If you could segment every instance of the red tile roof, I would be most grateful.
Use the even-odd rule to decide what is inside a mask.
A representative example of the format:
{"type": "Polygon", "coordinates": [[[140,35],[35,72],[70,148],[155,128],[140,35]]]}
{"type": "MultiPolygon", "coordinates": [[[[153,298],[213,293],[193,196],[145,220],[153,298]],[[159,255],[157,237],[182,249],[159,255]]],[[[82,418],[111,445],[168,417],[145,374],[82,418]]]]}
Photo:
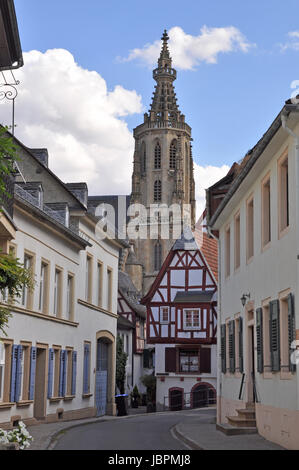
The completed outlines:
{"type": "Polygon", "coordinates": [[[209,236],[204,227],[202,227],[201,222],[204,219],[201,217],[197,223],[195,229],[194,236],[199,248],[206,260],[206,261],[216,280],[218,283],[218,241],[215,239],[209,236]]]}

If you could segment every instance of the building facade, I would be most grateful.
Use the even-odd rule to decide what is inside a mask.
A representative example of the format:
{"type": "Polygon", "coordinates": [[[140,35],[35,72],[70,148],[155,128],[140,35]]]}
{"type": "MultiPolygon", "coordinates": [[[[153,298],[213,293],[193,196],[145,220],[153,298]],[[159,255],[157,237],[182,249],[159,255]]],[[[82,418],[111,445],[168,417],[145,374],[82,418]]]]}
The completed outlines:
{"type": "Polygon", "coordinates": [[[168,409],[177,410],[187,407],[192,408],[204,406],[215,403],[216,397],[216,381],[217,371],[216,348],[217,313],[217,285],[215,277],[208,265],[202,250],[196,242],[190,229],[186,229],[180,238],[174,244],[167,256],[160,271],[147,295],[141,301],[147,308],[147,343],[155,345],[155,374],[157,379],[156,394],[156,403],[157,411],[168,409]]]}
{"type": "Polygon", "coordinates": [[[140,294],[135,287],[130,277],[127,273],[119,271],[118,294],[118,333],[122,336],[124,344],[124,350],[128,355],[126,370],[126,381],[125,385],[126,393],[131,393],[136,384],[140,393],[146,393],[146,390],[141,380],[142,376],[153,372],[150,363],[149,352],[152,352],[152,349],[148,349],[147,342],[146,319],[146,307],[140,304],[140,294]],[[145,355],[147,362],[145,361],[145,355]]]}
{"type": "Polygon", "coordinates": [[[299,406],[298,379],[295,356],[296,344],[292,342],[298,338],[298,325],[299,273],[298,269],[299,237],[299,195],[298,191],[299,171],[298,147],[299,121],[298,106],[288,101],[262,138],[246,156],[240,164],[235,164],[227,177],[208,190],[208,223],[213,233],[219,236],[219,248],[218,385],[217,389],[218,401],[217,424],[244,425],[244,416],[247,426],[256,426],[262,436],[289,449],[298,449],[299,406]]]}
{"type": "Polygon", "coordinates": [[[102,240],[97,237],[97,218],[89,204],[87,187],[85,183],[67,185],[61,182],[48,166],[48,155],[46,149],[29,149],[15,139],[18,149],[20,174],[16,176],[13,221],[16,228],[16,236],[9,243],[9,248],[31,272],[35,283],[33,291],[24,287],[21,297],[12,301],[2,292],[2,304],[8,304],[12,314],[6,329],[7,337],[2,337],[0,344],[0,427],[11,428],[19,419],[29,424],[81,418],[115,413],[115,346],[117,327],[117,299],[118,265],[120,245],[116,240],[102,240]]]}

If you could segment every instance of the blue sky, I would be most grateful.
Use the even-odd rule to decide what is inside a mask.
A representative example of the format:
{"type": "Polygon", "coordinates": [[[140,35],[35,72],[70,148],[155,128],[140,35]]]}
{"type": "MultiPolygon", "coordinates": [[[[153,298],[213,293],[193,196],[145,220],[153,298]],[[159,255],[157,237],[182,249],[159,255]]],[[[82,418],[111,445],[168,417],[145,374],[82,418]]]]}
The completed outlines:
{"type": "Polygon", "coordinates": [[[239,31],[248,45],[247,52],[237,47],[230,52],[218,52],[215,63],[198,60],[191,70],[180,68],[175,84],[179,105],[193,131],[193,151],[195,162],[202,166],[210,165],[218,167],[224,164],[230,165],[241,158],[257,141],[271,123],[292,91],[290,87],[292,81],[299,79],[299,37],[288,33],[299,31],[298,4],[295,0],[265,0],[242,2],[238,0],[183,1],[171,0],[144,2],[132,0],[123,1],[77,0],[53,0],[46,2],[35,0],[15,0],[16,8],[23,51],[39,50],[43,53],[49,49],[65,49],[73,55],[77,64],[84,69],[96,71],[105,80],[108,90],[112,92],[118,84],[126,90],[134,90],[141,96],[143,108],[123,115],[130,131],[141,122],[144,109],[148,110],[154,85],[150,66],[137,59],[124,61],[134,48],[142,49],[146,44],[159,40],[164,28],[180,27],[185,34],[195,37],[199,36],[204,25],[210,28],[222,28],[233,27],[239,31]]]}

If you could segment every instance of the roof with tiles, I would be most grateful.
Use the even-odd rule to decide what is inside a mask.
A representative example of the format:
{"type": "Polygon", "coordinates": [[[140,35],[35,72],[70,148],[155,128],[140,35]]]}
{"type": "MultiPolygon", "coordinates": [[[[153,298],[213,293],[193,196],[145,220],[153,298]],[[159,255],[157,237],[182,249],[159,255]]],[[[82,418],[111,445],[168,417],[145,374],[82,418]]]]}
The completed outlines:
{"type": "Polygon", "coordinates": [[[217,282],[218,282],[218,244],[217,240],[209,236],[206,230],[205,220],[205,210],[204,212],[198,221],[195,227],[194,236],[195,240],[205,259],[217,282]]]}

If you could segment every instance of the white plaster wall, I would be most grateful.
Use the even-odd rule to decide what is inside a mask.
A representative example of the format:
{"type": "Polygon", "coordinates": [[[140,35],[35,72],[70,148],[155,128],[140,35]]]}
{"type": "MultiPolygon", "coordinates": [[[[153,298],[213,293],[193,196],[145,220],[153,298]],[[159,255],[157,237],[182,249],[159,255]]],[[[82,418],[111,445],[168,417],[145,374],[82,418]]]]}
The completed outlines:
{"type": "MultiPolygon", "coordinates": [[[[245,310],[241,304],[240,298],[245,293],[250,293],[250,299],[254,304],[254,310],[262,305],[262,301],[268,298],[272,300],[277,299],[280,292],[288,288],[295,294],[296,323],[298,326],[299,316],[298,302],[297,247],[296,243],[298,222],[298,208],[295,195],[296,175],[293,141],[286,134],[283,144],[276,148],[267,164],[262,166],[262,160],[255,170],[256,178],[254,183],[244,190],[242,186],[237,190],[241,201],[231,205],[230,214],[222,224],[220,231],[221,256],[220,261],[221,282],[220,291],[221,298],[220,303],[221,307],[219,325],[229,319],[233,319],[236,314],[241,313],[244,319],[245,310]],[[290,224],[289,231],[279,241],[278,236],[278,222],[277,161],[287,147],[289,148],[288,156],[289,172],[289,213],[290,224]],[[261,181],[270,170],[271,174],[271,242],[269,248],[262,252],[261,247],[261,181]],[[254,197],[254,257],[248,265],[246,262],[246,201],[252,193],[254,197]],[[234,272],[234,216],[240,209],[241,253],[241,264],[238,270],[234,272]],[[231,273],[229,277],[225,278],[225,231],[229,223],[231,232],[230,262],[231,268],[231,273]]],[[[297,409],[297,380],[295,375],[291,380],[281,380],[280,373],[272,374],[272,379],[264,379],[262,374],[256,373],[257,390],[262,404],[297,409]]],[[[219,384],[221,380],[221,394],[225,399],[238,400],[241,376],[232,376],[219,373],[219,384]]],[[[245,332],[246,324],[244,321],[244,352],[246,347],[245,332]]],[[[218,334],[218,344],[220,356],[220,338],[218,334]]],[[[246,371],[247,362],[245,357],[244,370],[246,371]]],[[[297,134],[299,130],[297,125],[297,134]]]]}
{"type": "MultiPolygon", "coordinates": [[[[64,349],[68,346],[77,351],[76,397],[70,401],[62,401],[50,404],[48,399],[46,414],[54,414],[57,408],[62,408],[66,411],[95,407],[96,334],[100,331],[109,331],[116,339],[117,317],[117,298],[118,248],[112,246],[104,241],[100,242],[92,241],[93,245],[87,249],[94,256],[94,260],[100,260],[103,264],[105,274],[107,265],[113,269],[112,315],[102,311],[88,307],[77,302],[77,299],[85,299],[85,267],[86,253],[73,245],[72,242],[51,231],[48,227],[43,227],[15,209],[15,221],[19,229],[14,242],[17,248],[17,256],[23,261],[25,248],[36,254],[35,272],[36,276],[36,286],[33,299],[33,311],[38,312],[39,302],[39,281],[41,257],[50,261],[49,317],[39,318],[25,313],[15,312],[10,320],[6,331],[9,339],[18,344],[22,341],[30,341],[34,347],[37,342],[47,344],[50,348],[53,344],[59,345],[64,349]],[[54,280],[55,264],[63,269],[63,298],[62,319],[66,319],[66,301],[67,271],[72,272],[75,276],[74,311],[74,320],[78,326],[51,321],[53,316],[54,280]],[[90,398],[82,398],[83,388],[83,349],[84,341],[91,341],[90,389],[92,394],[90,398]]],[[[33,416],[33,405],[25,408],[18,408],[14,405],[10,410],[0,410],[0,422],[10,421],[10,416],[19,415],[24,419],[33,416]]],[[[95,285],[97,277],[95,261],[94,265],[93,288],[93,303],[97,306],[97,289],[95,285]]],[[[107,285],[104,274],[103,294],[105,303],[107,301],[106,297],[107,285]]],[[[84,227],[89,236],[92,236],[91,229],[84,227]]]]}

